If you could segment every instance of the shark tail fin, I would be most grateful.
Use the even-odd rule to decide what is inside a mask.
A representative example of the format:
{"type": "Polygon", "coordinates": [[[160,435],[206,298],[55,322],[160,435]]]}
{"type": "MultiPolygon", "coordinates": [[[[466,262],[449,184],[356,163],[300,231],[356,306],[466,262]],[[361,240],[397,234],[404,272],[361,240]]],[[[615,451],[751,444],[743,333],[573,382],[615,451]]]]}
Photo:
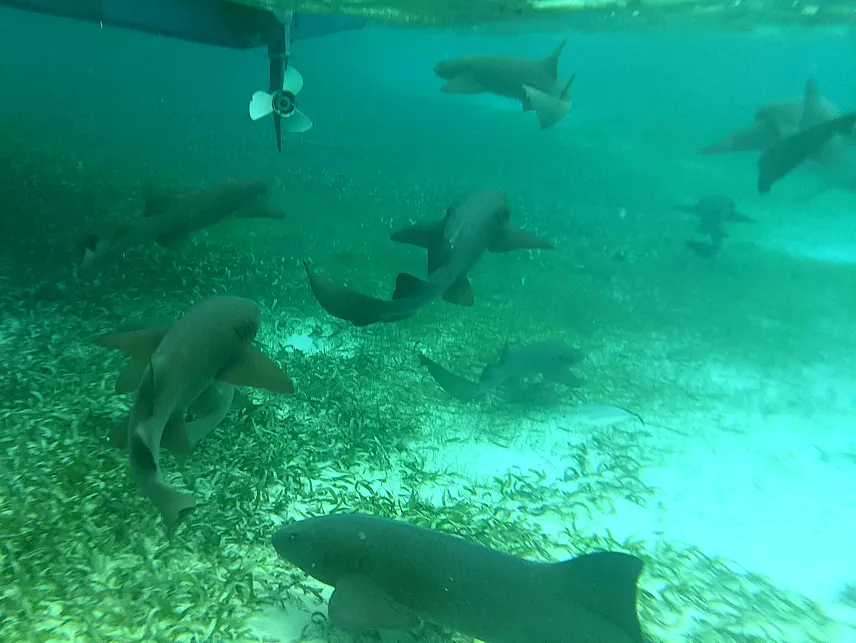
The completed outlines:
{"type": "Polygon", "coordinates": [[[173,534],[180,523],[195,509],[196,503],[195,498],[190,494],[181,492],[166,485],[158,480],[145,485],[145,493],[152,501],[161,514],[168,534],[173,534]]]}
{"type": "Polygon", "coordinates": [[[481,397],[486,391],[481,382],[475,383],[460,377],[449,371],[440,365],[428,358],[424,354],[420,354],[420,361],[421,365],[426,367],[432,377],[439,386],[450,395],[462,401],[470,401],[481,397]]]}
{"type": "MultiPolygon", "coordinates": [[[[363,326],[384,321],[393,321],[388,317],[390,302],[365,295],[316,275],[310,268],[308,263],[304,262],[304,267],[310,282],[310,286],[314,296],[324,310],[335,317],[348,321],[357,326],[363,326]]],[[[408,315],[403,313],[400,319],[408,315]]]]}
{"type": "Polygon", "coordinates": [[[637,597],[637,583],[644,563],[636,556],[615,552],[599,552],[578,557],[574,559],[552,565],[547,572],[555,574],[556,593],[565,596],[609,621],[626,633],[631,641],[640,643],[644,641],[636,609],[637,597]]]}
{"type": "Polygon", "coordinates": [[[571,104],[569,100],[563,100],[533,87],[524,84],[523,88],[526,96],[529,102],[532,106],[537,116],[542,130],[548,129],[564,118],[570,110],[571,104]]]}
{"type": "Polygon", "coordinates": [[[559,44],[543,61],[544,69],[554,78],[558,78],[558,62],[564,47],[567,42],[567,38],[564,38],[559,44]]]}

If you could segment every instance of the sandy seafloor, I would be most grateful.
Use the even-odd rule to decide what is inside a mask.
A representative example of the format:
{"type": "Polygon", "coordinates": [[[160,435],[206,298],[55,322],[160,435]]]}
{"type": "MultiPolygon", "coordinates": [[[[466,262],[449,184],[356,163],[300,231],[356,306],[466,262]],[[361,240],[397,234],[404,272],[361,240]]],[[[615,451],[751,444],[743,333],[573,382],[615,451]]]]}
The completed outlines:
{"type": "MultiPolygon", "coordinates": [[[[311,480],[269,481],[265,469],[289,468],[265,457],[296,444],[316,445],[353,418],[357,427],[345,433],[368,444],[344,471],[326,451],[315,483],[359,479],[375,492],[441,506],[445,493],[478,509],[501,508],[506,523],[527,525],[556,560],[615,542],[650,561],[641,580],[640,615],[648,631],[662,641],[793,641],[844,643],[856,640],[856,513],[856,340],[852,328],[856,297],[856,196],[835,192],[804,201],[819,185],[804,173],[762,198],[753,193],[753,158],[700,158],[694,151],[720,129],[652,146],[600,126],[584,99],[553,137],[533,139],[534,123],[495,103],[441,100],[392,94],[363,113],[360,133],[329,117],[278,157],[247,123],[218,133],[203,121],[175,134],[179,151],[153,139],[139,114],[130,114],[128,148],[103,146],[104,132],[74,130],[74,104],[63,115],[12,119],[2,183],[9,229],[4,234],[0,355],[4,364],[1,465],[8,471],[0,496],[18,508],[0,515],[43,554],[45,563],[18,577],[28,560],[4,548],[1,598],[43,630],[59,627],[47,640],[112,640],[82,633],[80,613],[122,597],[130,625],[116,640],[147,640],[148,628],[169,632],[139,593],[154,587],[168,597],[185,589],[184,569],[205,579],[213,601],[253,601],[252,630],[269,641],[322,640],[328,635],[310,616],[325,604],[285,582],[293,573],[270,552],[269,536],[277,525],[331,503],[313,503],[311,480]],[[90,346],[91,336],[132,315],[171,315],[204,294],[224,291],[254,297],[262,307],[261,341],[295,376],[299,395],[286,401],[257,394],[263,427],[246,415],[228,420],[186,464],[167,459],[169,474],[203,498],[196,515],[168,547],[151,507],[134,493],[121,456],[104,444],[104,435],[128,408],[110,389],[121,361],[90,346]],[[512,197],[512,219],[557,241],[556,251],[487,257],[472,275],[477,306],[465,311],[439,302],[402,323],[356,330],[323,314],[309,293],[299,261],[308,258],[326,275],[375,294],[386,293],[395,271],[425,269],[422,254],[387,243],[388,231],[413,219],[435,216],[462,192],[487,183],[504,187],[512,197]],[[178,253],[131,252],[122,267],[96,284],[80,283],[73,274],[75,240],[109,215],[138,211],[141,186],[198,187],[235,175],[277,177],[276,201],[288,212],[285,222],[215,229],[178,253]],[[586,384],[574,394],[548,387],[523,404],[496,396],[470,406],[450,399],[417,366],[417,350],[470,377],[509,340],[560,338],[580,347],[587,357],[577,371],[586,384]],[[759,223],[734,230],[715,260],[694,258],[684,247],[694,222],[673,206],[721,190],[759,223]],[[429,101],[436,122],[449,126],[427,138],[401,124],[400,115],[429,101]],[[216,593],[235,560],[254,579],[256,595],[216,593]],[[579,411],[581,405],[619,405],[645,420],[579,411]],[[102,575],[115,567],[137,577],[125,587],[111,585],[102,575]],[[256,510],[218,492],[253,488],[256,510]],[[45,596],[22,611],[18,586],[45,596]],[[402,444],[382,428],[406,421],[409,430],[402,444]],[[413,481],[413,457],[420,461],[423,482],[413,481]],[[373,430],[390,444],[371,445],[373,430]],[[605,167],[611,181],[594,186],[605,167]],[[29,521],[13,522],[23,506],[29,521]]],[[[228,640],[207,608],[189,607],[200,640],[228,640]]],[[[199,120],[233,117],[213,109],[199,120]]]]}
{"type": "MultiPolygon", "coordinates": [[[[709,556],[723,557],[747,572],[763,575],[778,587],[818,602],[837,623],[824,631],[825,641],[856,641],[856,610],[840,601],[844,586],[853,583],[856,561],[851,534],[856,524],[853,508],[856,497],[856,436],[853,432],[854,378],[851,368],[794,366],[791,372],[773,377],[759,369],[702,361],[679,367],[656,362],[650,367],[667,368],[677,384],[708,403],[667,408],[668,402],[651,400],[652,415],[637,407],[645,423],[605,409],[590,417],[572,407],[518,419],[499,442],[478,437],[490,432],[491,416],[457,406],[453,412],[438,409],[431,421],[466,437],[450,446],[442,440],[414,446],[429,452],[428,466],[478,480],[502,478],[513,472],[538,470],[547,474],[543,484],[562,489],[561,475],[571,458],[571,446],[592,433],[617,428],[631,436],[644,431],[636,447],[646,453],[660,454],[659,463],[646,468],[640,479],[656,490],[647,509],[619,499],[617,512],[593,516],[585,528],[600,534],[607,530],[620,541],[630,538],[647,541],[654,556],[660,540],[691,544],[709,556]]],[[[289,632],[279,640],[287,641],[306,626],[310,612],[287,615],[274,611],[261,620],[260,631],[274,638],[282,627],[289,632]]],[[[663,641],[703,640],[692,638],[692,613],[659,634],[663,641]]],[[[762,637],[758,640],[802,640],[812,627],[800,628],[799,617],[792,613],[797,626],[777,631],[782,639],[762,637]]],[[[550,534],[567,526],[555,517],[534,518],[550,534]]],[[[707,640],[731,640],[732,628],[724,628],[707,640]]],[[[759,633],[754,624],[746,623],[745,633],[759,633]]]]}

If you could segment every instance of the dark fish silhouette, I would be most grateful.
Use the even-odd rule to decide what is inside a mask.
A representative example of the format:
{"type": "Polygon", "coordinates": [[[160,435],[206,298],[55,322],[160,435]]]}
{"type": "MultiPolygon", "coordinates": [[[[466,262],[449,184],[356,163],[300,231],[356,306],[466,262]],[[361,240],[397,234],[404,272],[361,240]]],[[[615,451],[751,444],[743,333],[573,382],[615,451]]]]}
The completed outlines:
{"type": "Polygon", "coordinates": [[[90,235],[83,243],[84,256],[80,271],[84,274],[91,274],[110,262],[118,259],[131,248],[155,243],[166,247],[178,245],[200,230],[212,226],[228,217],[282,219],[284,215],[269,205],[266,199],[269,187],[268,182],[255,180],[251,181],[228,181],[210,188],[179,194],[168,194],[151,190],[146,199],[143,216],[122,223],[106,233],[90,235]]]}
{"type": "Polygon", "coordinates": [[[304,263],[313,293],[323,308],[330,314],[359,326],[380,322],[391,322],[410,317],[420,308],[438,298],[463,306],[472,306],[474,301],[468,274],[486,251],[499,252],[533,248],[550,249],[554,244],[540,240],[526,232],[509,226],[509,207],[505,193],[498,190],[484,190],[470,195],[449,207],[445,218],[437,221],[421,223],[394,233],[391,240],[415,245],[428,249],[428,277],[425,281],[405,272],[398,275],[392,300],[384,300],[362,294],[318,276],[304,263]]]}
{"type": "Polygon", "coordinates": [[[496,363],[487,365],[482,372],[478,382],[469,381],[452,373],[420,353],[420,363],[425,366],[436,382],[448,393],[458,399],[466,401],[476,399],[485,395],[505,384],[540,375],[549,380],[574,388],[581,386],[582,381],[569,371],[569,367],[580,362],[583,356],[578,350],[557,342],[540,342],[520,346],[512,349],[506,345],[496,363]]]}
{"type": "Polygon", "coordinates": [[[856,121],[856,112],[848,114],[804,129],[776,143],[762,152],[758,165],[758,192],[764,194],[770,192],[771,186],[815,154],[837,135],[851,135],[856,121]]]}
{"type": "Polygon", "coordinates": [[[524,110],[536,112],[542,130],[551,127],[565,116],[571,108],[570,90],[574,76],[565,84],[558,80],[558,61],[566,41],[563,41],[546,59],[534,60],[505,56],[479,55],[447,60],[435,65],[434,73],[448,82],[439,91],[450,94],[477,94],[488,93],[521,101],[524,110]]]}
{"type": "Polygon", "coordinates": [[[714,194],[700,198],[693,206],[678,206],[681,210],[699,216],[699,222],[696,232],[709,237],[711,242],[690,240],[686,242],[687,247],[700,257],[709,258],[715,256],[722,247],[724,239],[728,236],[725,229],[725,222],[733,222],[750,223],[756,220],[737,211],[734,201],[728,197],[722,195],[714,194]]]}
{"type": "Polygon", "coordinates": [[[593,553],[559,563],[533,562],[496,551],[451,535],[376,516],[335,514],[300,521],[281,528],[272,538],[278,554],[318,580],[335,588],[329,602],[329,617],[334,626],[356,633],[380,629],[406,630],[416,626],[422,619],[489,643],[640,643],[644,641],[636,611],[637,581],[642,569],[642,561],[634,556],[613,552],[593,553]]]}
{"type": "MultiPolygon", "coordinates": [[[[193,496],[170,488],[162,478],[158,464],[161,443],[175,453],[189,453],[197,441],[212,427],[198,426],[191,432],[185,424],[188,409],[204,395],[228,395],[228,391],[209,391],[216,382],[257,387],[281,393],[292,393],[294,389],[291,381],[278,365],[252,345],[260,324],[260,311],[255,302],[232,296],[213,296],[194,304],[171,326],[107,334],[96,339],[97,345],[121,350],[131,357],[135,365],[144,364],[138,380],[139,386],[127,425],[127,437],[132,475],[139,488],[159,509],[169,532],[196,506],[193,496]]],[[[208,414],[228,411],[228,406],[209,401],[208,414]]],[[[139,365],[128,367],[139,372],[139,365]]],[[[126,381],[134,381],[135,377],[128,376],[126,381]]]]}
{"type": "Polygon", "coordinates": [[[703,196],[694,204],[690,206],[678,206],[681,210],[699,216],[699,233],[708,234],[726,222],[754,223],[754,219],[738,211],[735,202],[729,197],[717,194],[703,196]]]}

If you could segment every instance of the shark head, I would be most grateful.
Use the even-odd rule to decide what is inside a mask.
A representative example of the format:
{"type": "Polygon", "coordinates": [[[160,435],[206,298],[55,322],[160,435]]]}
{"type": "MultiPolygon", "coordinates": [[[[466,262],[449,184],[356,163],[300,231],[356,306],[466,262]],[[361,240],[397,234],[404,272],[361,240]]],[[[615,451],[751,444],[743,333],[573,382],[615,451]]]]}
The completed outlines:
{"type": "Polygon", "coordinates": [[[583,356],[582,352],[570,346],[559,346],[556,353],[557,359],[562,366],[569,366],[577,364],[583,360],[583,356]]]}
{"type": "Polygon", "coordinates": [[[456,60],[450,60],[442,61],[435,66],[433,72],[439,77],[445,80],[450,80],[462,72],[465,66],[462,63],[460,59],[456,60]]]}
{"type": "Polygon", "coordinates": [[[305,519],[282,527],[274,535],[272,541],[275,549],[280,556],[325,583],[334,585],[338,577],[346,573],[357,573],[359,569],[352,569],[354,562],[363,559],[361,553],[366,547],[366,533],[353,528],[355,517],[343,515],[339,516],[330,515],[305,519]]]}

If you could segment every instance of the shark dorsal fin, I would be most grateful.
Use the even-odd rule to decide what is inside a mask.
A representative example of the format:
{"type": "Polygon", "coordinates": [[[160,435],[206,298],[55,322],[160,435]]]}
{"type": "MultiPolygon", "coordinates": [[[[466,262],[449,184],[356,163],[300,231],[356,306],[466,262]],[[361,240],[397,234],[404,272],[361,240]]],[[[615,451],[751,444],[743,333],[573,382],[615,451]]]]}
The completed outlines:
{"type": "Polygon", "coordinates": [[[610,621],[628,635],[630,640],[640,643],[644,642],[636,610],[637,584],[643,565],[640,559],[631,555],[615,552],[597,552],[556,564],[554,568],[558,574],[558,590],[572,600],[610,621]],[[604,582],[607,577],[611,582],[604,582]]]}
{"type": "Polygon", "coordinates": [[[168,192],[149,185],[144,189],[144,206],[143,217],[149,217],[161,214],[172,208],[175,204],[178,198],[176,194],[168,192]]]}
{"type": "Polygon", "coordinates": [[[558,64],[559,58],[567,41],[565,37],[550,55],[543,59],[542,63],[545,70],[553,79],[558,79],[558,64]]]}
{"type": "Polygon", "coordinates": [[[812,77],[807,82],[804,95],[802,115],[799,124],[799,129],[803,130],[826,121],[832,116],[824,106],[817,83],[812,77]]]}

